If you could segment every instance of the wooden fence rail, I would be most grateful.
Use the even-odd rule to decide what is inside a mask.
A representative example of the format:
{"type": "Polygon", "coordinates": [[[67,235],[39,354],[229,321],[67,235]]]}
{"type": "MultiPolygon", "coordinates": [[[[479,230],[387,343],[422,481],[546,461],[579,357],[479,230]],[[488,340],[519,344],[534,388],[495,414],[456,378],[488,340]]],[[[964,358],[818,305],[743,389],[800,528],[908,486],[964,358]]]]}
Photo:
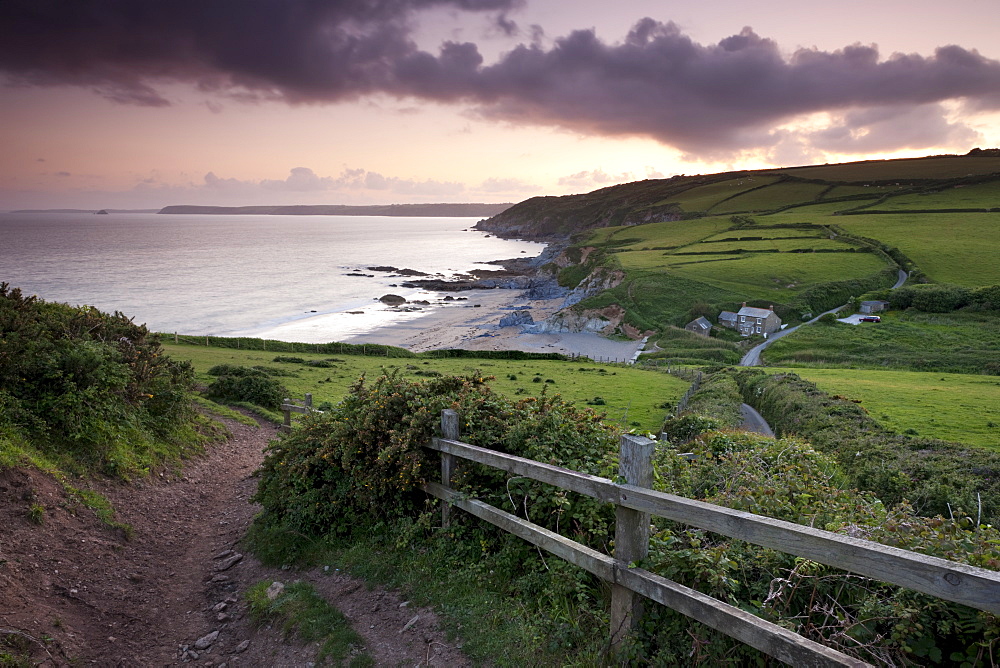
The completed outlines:
{"type": "Polygon", "coordinates": [[[292,430],[291,421],[291,412],[305,414],[309,414],[314,410],[312,406],[313,402],[312,394],[306,392],[303,404],[295,403],[291,398],[285,398],[281,408],[283,415],[283,423],[279,428],[280,431],[287,433],[292,430]]]}
{"type": "Polygon", "coordinates": [[[615,647],[641,618],[641,595],[678,611],[792,666],[862,666],[867,664],[727,604],[642,569],[628,566],[646,556],[651,514],[839,568],[1000,615],[1000,573],[821,530],[651,490],[652,453],[656,442],[629,435],[621,437],[621,474],[626,484],[459,442],[457,412],[447,409],[442,416],[443,438],[435,438],[427,447],[441,453],[442,482],[425,484],[424,491],[443,500],[442,519],[447,527],[451,505],[458,507],[528,541],[612,583],[611,642],[615,647]],[[460,494],[449,487],[456,457],[472,461],[588,496],[616,505],[615,557],[605,555],[516,516],[460,494]]]}

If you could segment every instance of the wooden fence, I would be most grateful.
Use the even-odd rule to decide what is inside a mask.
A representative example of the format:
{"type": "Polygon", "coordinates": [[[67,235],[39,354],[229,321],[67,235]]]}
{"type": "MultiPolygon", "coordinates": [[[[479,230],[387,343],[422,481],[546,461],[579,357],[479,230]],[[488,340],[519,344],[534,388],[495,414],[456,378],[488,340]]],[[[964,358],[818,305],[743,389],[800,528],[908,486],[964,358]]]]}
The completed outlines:
{"type": "Polygon", "coordinates": [[[301,404],[296,402],[289,398],[285,398],[281,408],[283,415],[283,424],[279,426],[279,430],[286,433],[292,431],[291,420],[291,412],[306,414],[313,412],[313,399],[312,394],[306,392],[304,400],[301,404]]]}
{"type": "Polygon", "coordinates": [[[451,506],[458,507],[568,561],[612,584],[610,639],[616,648],[639,622],[644,598],[663,604],[792,666],[862,666],[869,665],[716,599],[630,564],[647,557],[651,514],[777,550],[1000,615],[1000,573],[821,530],[651,490],[654,441],[630,435],[621,436],[620,474],[625,484],[459,442],[459,416],[451,409],[442,413],[443,438],[435,438],[427,447],[441,453],[441,483],[426,483],[423,490],[444,501],[441,517],[445,526],[449,525],[451,506]],[[588,496],[616,506],[615,554],[612,558],[530,522],[453,490],[450,484],[456,457],[472,461],[588,496]]]}

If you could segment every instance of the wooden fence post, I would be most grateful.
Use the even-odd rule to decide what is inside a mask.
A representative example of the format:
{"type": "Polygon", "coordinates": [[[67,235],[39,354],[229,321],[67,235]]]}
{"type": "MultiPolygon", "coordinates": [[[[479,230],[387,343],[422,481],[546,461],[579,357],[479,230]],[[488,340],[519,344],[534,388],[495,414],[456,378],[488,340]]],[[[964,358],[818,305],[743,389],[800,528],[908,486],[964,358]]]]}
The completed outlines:
{"type": "Polygon", "coordinates": [[[306,408],[311,409],[313,404],[313,397],[311,393],[306,393],[305,396],[304,404],[306,408]]]}
{"type": "Polygon", "coordinates": [[[284,398],[283,406],[283,410],[284,420],[282,429],[287,433],[291,431],[291,410],[287,406],[291,404],[291,398],[284,398]]]}
{"type": "MultiPolygon", "coordinates": [[[[617,563],[616,569],[627,569],[630,563],[644,559],[648,554],[651,514],[617,506],[614,557],[617,563]]],[[[620,455],[619,474],[627,484],[651,489],[653,479],[652,456],[657,442],[650,439],[630,434],[622,434],[620,441],[620,455]]],[[[619,584],[612,584],[610,640],[613,653],[625,638],[629,636],[640,620],[643,612],[643,597],[619,584]]]]}
{"type": "MultiPolygon", "coordinates": [[[[460,433],[459,418],[457,411],[450,409],[442,410],[441,422],[443,438],[451,440],[459,440],[460,433]]],[[[450,488],[455,459],[453,455],[441,452],[441,483],[445,488],[450,488]]],[[[442,504],[442,527],[446,529],[450,526],[450,511],[452,506],[445,500],[442,504]]]]}

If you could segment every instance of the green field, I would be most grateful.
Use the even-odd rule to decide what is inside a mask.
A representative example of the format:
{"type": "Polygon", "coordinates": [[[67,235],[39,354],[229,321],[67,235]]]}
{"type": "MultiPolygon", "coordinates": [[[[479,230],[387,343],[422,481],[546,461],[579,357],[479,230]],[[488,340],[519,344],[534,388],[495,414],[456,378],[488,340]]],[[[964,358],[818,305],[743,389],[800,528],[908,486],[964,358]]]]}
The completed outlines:
{"type": "MultiPolygon", "coordinates": [[[[789,252],[801,249],[825,249],[843,252],[853,252],[855,248],[840,241],[814,235],[790,238],[732,241],[714,241],[706,240],[695,246],[685,248],[676,255],[682,255],[687,252],[733,252],[741,250],[762,252],[760,251],[789,252]]],[[[786,236],[789,231],[785,231],[786,236]]]]}
{"type": "Polygon", "coordinates": [[[800,238],[825,238],[829,236],[829,231],[824,227],[820,226],[798,227],[794,228],[784,227],[774,227],[754,226],[735,230],[729,230],[703,239],[701,243],[713,243],[736,239],[742,239],[750,237],[768,239],[783,239],[791,237],[800,238]]]}
{"type": "Polygon", "coordinates": [[[419,380],[433,374],[452,375],[491,375],[497,379],[491,384],[495,391],[513,398],[520,396],[538,396],[544,389],[548,395],[559,394],[566,400],[584,407],[589,401],[595,410],[606,413],[608,422],[619,422],[627,429],[632,427],[652,431],[658,430],[668,409],[661,406],[675,404],[690,384],[663,372],[586,361],[465,359],[386,358],[373,356],[339,355],[308,353],[274,353],[182,344],[164,343],[164,349],[172,358],[189,360],[194,364],[198,381],[206,385],[214,380],[206,371],[219,363],[249,366],[261,365],[291,374],[277,379],[288,388],[292,397],[301,400],[306,393],[312,393],[315,405],[339,402],[353,383],[363,374],[373,378],[385,371],[396,370],[408,379],[419,380]],[[331,360],[329,368],[319,368],[297,363],[273,362],[276,356],[298,357],[308,361],[331,360]],[[597,396],[604,401],[603,405],[593,403],[597,396]]]}
{"type": "Polygon", "coordinates": [[[805,179],[819,179],[837,182],[853,182],[919,179],[936,179],[961,178],[970,175],[1000,173],[1000,157],[984,157],[968,158],[961,156],[945,156],[925,158],[863,162],[840,164],[810,166],[784,169],[777,173],[786,174],[805,179]]]}
{"type": "Polygon", "coordinates": [[[1000,235],[1000,213],[943,213],[939,214],[899,214],[844,216],[837,219],[837,224],[850,233],[875,238],[898,248],[915,262],[925,274],[936,282],[951,283],[970,287],[1000,283],[1000,264],[997,260],[1000,235]]]}
{"type": "Polygon", "coordinates": [[[638,226],[609,228],[596,230],[583,245],[605,245],[614,246],[622,250],[640,250],[652,248],[675,247],[690,244],[730,228],[732,224],[728,217],[709,217],[700,219],[654,223],[638,226]]]}
{"type": "Polygon", "coordinates": [[[815,199],[829,187],[824,184],[798,182],[792,181],[776,183],[766,187],[750,191],[720,203],[710,209],[713,214],[717,215],[740,212],[769,211],[786,205],[790,202],[810,201],[815,199]]]}
{"type": "Polygon", "coordinates": [[[1000,207],[1000,184],[995,181],[985,183],[951,186],[939,191],[932,191],[915,194],[909,194],[891,198],[882,203],[878,204],[876,208],[883,210],[931,209],[950,208],[995,208],[1000,207]]]}
{"type": "Polygon", "coordinates": [[[886,268],[885,261],[870,253],[788,253],[774,254],[759,254],[724,256],[669,256],[662,265],[681,276],[737,294],[745,295],[745,299],[763,299],[785,302],[809,287],[828,282],[869,276],[886,268]]]}
{"type": "Polygon", "coordinates": [[[777,177],[742,176],[725,181],[694,187],[676,196],[670,198],[670,202],[677,203],[686,211],[708,211],[723,201],[752,189],[773,183],[777,181],[777,177]]]}
{"type": "Polygon", "coordinates": [[[769,369],[768,372],[792,371],[801,377],[815,383],[824,392],[859,401],[872,417],[888,428],[897,432],[934,438],[987,448],[1000,450],[1000,378],[974,375],[927,372],[868,370],[808,369],[769,369]]]}
{"type": "Polygon", "coordinates": [[[861,369],[897,369],[902,370],[1000,374],[1000,319],[990,312],[974,313],[928,314],[917,311],[885,312],[880,323],[811,325],[773,343],[762,355],[767,366],[834,367],[861,369]]]}

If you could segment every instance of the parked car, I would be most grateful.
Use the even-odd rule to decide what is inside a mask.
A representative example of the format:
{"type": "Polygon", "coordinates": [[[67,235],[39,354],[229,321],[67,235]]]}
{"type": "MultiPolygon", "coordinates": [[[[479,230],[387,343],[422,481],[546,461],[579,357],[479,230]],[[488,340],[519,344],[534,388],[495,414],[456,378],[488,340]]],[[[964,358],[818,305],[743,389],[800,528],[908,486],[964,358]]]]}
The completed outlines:
{"type": "Polygon", "coordinates": [[[859,322],[880,322],[881,320],[880,316],[874,315],[868,315],[860,317],[859,322]]]}

